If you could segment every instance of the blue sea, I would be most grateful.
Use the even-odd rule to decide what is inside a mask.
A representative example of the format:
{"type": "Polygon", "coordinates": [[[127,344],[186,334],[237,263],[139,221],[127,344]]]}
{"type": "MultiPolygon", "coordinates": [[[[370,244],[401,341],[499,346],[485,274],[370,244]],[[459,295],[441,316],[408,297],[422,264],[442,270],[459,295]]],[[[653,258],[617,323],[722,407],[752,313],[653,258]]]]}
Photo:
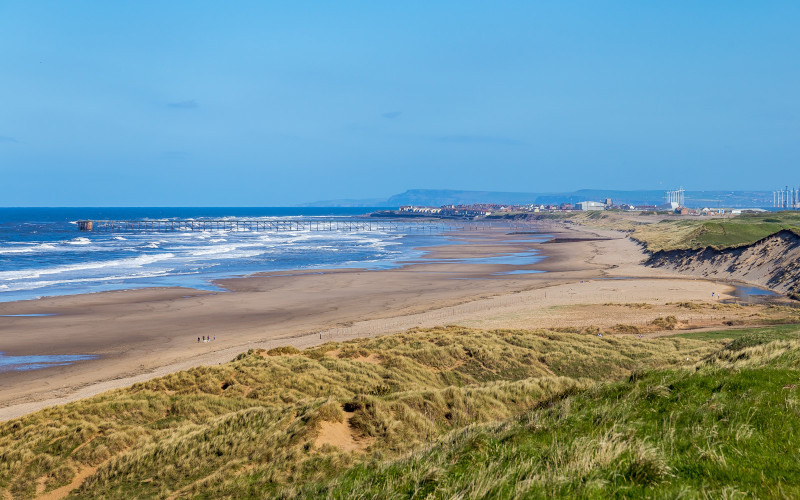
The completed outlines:
{"type": "Polygon", "coordinates": [[[437,245],[445,240],[439,234],[406,234],[377,231],[349,232],[235,232],[221,231],[114,233],[78,231],[76,221],[83,219],[145,220],[206,219],[220,220],[348,218],[360,218],[374,209],[366,208],[0,208],[0,301],[12,301],[50,296],[158,286],[181,286],[215,290],[212,280],[279,270],[349,267],[384,268],[395,266],[397,262],[420,257],[419,246],[437,245]]]}

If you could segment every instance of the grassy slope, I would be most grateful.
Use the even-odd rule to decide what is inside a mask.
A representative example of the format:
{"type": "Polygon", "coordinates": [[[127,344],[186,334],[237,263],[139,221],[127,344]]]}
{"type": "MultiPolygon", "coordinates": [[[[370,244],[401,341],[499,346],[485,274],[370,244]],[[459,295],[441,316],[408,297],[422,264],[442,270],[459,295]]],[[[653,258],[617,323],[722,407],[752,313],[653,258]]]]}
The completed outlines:
{"type": "Polygon", "coordinates": [[[681,249],[694,249],[707,247],[726,248],[751,244],[784,229],[788,229],[800,234],[800,214],[788,212],[787,213],[771,214],[744,215],[730,219],[710,220],[678,220],[636,227],[631,236],[645,244],[650,251],[681,249]]]}
{"type": "Polygon", "coordinates": [[[706,220],[699,218],[679,219],[647,225],[640,225],[633,229],[632,237],[644,243],[650,251],[714,247],[720,249],[751,244],[784,229],[800,234],[800,215],[796,211],[764,214],[747,214],[727,219],[718,219],[706,220]]]}
{"type": "MultiPolygon", "coordinates": [[[[572,212],[536,215],[537,218],[566,220],[581,225],[630,232],[632,238],[643,243],[649,251],[684,249],[695,249],[708,247],[725,248],[751,244],[783,229],[788,229],[800,235],[800,213],[792,211],[761,214],[747,214],[725,219],[711,219],[703,217],[677,217],[659,222],[645,223],[633,220],[629,214],[614,212],[595,211],[597,212],[572,212]]],[[[657,220],[657,216],[652,217],[657,220]]]]}
{"type": "Polygon", "coordinates": [[[77,497],[166,497],[175,493],[212,498],[266,495],[290,484],[321,481],[363,460],[381,463],[418,448],[424,442],[468,425],[512,418],[551,396],[583,390],[597,380],[615,379],[644,366],[674,366],[701,359],[722,343],[678,338],[644,340],[541,331],[483,331],[451,327],[322,346],[311,350],[273,356],[252,352],[221,366],[192,369],[0,424],[0,498],[4,491],[14,498],[34,497],[38,489],[50,490],[70,483],[77,473],[98,467],[80,489],[72,493],[77,497]],[[354,432],[371,443],[363,455],[346,454],[329,445],[318,448],[313,444],[322,422],[342,420],[342,404],[355,413],[350,421],[354,432]]]}
{"type": "Polygon", "coordinates": [[[800,339],[800,335],[798,325],[794,324],[781,325],[749,328],[736,330],[701,331],[697,332],[688,332],[675,335],[677,337],[698,340],[713,340],[726,342],[743,337],[754,338],[764,336],[771,340],[796,340],[800,339]]]}
{"type": "Polygon", "coordinates": [[[800,340],[775,340],[775,336],[798,339],[798,329],[781,328],[747,333],[718,334],[737,337],[733,342],[691,369],[639,370],[623,381],[599,385],[581,394],[550,398],[522,416],[497,425],[474,426],[453,433],[430,448],[401,461],[379,464],[360,464],[330,481],[310,484],[284,492],[285,496],[345,498],[549,498],[554,497],[609,498],[784,498],[800,496],[800,433],[800,372],[800,340]]]}

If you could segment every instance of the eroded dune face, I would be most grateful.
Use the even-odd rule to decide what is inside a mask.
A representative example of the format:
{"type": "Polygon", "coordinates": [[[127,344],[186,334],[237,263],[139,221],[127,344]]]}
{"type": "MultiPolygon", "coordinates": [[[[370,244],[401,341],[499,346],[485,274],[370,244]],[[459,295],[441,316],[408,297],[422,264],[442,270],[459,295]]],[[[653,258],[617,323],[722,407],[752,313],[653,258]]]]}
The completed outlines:
{"type": "Polygon", "coordinates": [[[676,250],[655,252],[645,263],[650,266],[661,267],[699,276],[735,279],[762,285],[781,292],[795,295],[800,294],[800,236],[788,230],[783,230],[752,244],[720,250],[712,247],[695,250],[676,250]]]}

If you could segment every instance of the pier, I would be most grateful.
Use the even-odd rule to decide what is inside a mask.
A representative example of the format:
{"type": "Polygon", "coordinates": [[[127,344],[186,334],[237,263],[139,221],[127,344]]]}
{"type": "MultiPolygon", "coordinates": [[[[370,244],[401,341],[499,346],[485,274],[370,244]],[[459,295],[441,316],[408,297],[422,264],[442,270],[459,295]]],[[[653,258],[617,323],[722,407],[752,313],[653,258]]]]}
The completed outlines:
{"type": "Polygon", "coordinates": [[[540,224],[528,221],[448,220],[444,219],[428,220],[400,220],[394,219],[364,220],[320,219],[295,220],[291,219],[279,220],[270,219],[234,220],[78,220],[76,225],[80,231],[109,232],[164,232],[221,231],[234,232],[238,231],[261,232],[320,231],[354,232],[373,231],[412,232],[471,231],[501,228],[514,230],[529,229],[540,224]]]}

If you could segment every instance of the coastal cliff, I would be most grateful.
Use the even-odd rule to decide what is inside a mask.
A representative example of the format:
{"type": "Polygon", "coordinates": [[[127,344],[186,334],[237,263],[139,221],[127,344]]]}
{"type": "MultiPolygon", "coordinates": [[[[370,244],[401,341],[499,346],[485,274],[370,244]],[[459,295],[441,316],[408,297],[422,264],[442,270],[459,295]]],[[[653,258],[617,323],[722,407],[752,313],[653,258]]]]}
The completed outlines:
{"type": "Polygon", "coordinates": [[[735,279],[764,286],[788,294],[796,299],[800,299],[800,235],[788,230],[782,230],[751,244],[721,249],[710,247],[699,249],[657,251],[644,263],[649,266],[663,268],[694,275],[713,278],[735,279]]]}

